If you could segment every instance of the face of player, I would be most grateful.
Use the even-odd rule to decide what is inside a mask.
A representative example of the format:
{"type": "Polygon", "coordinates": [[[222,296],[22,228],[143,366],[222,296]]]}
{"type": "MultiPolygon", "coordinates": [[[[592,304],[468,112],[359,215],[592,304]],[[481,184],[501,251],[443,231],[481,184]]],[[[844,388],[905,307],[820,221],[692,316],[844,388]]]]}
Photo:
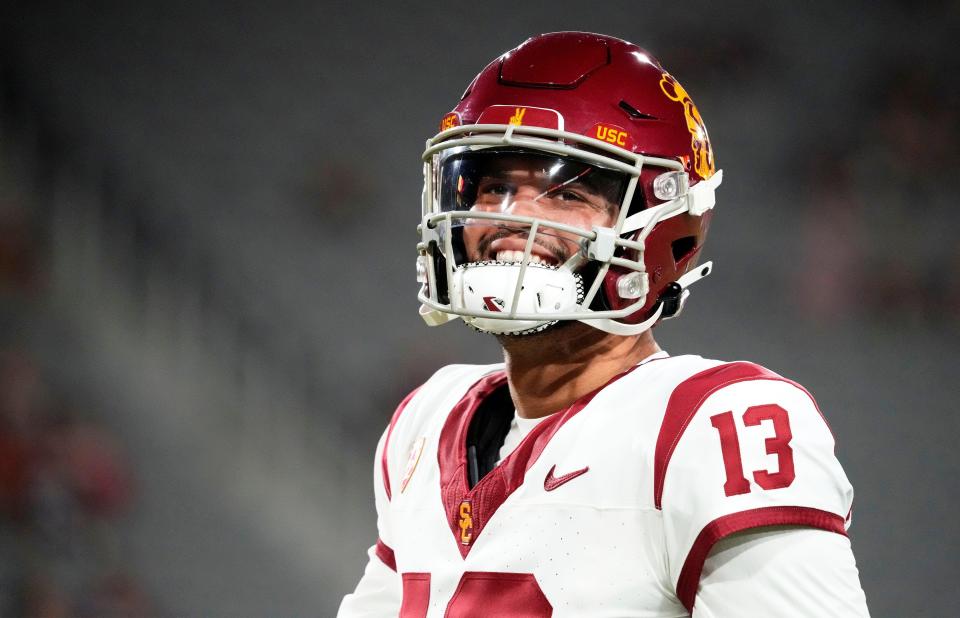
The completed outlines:
{"type": "MultiPolygon", "coordinates": [[[[622,192],[622,180],[611,173],[585,164],[551,157],[500,156],[494,165],[488,165],[474,177],[476,195],[469,210],[533,217],[576,227],[588,231],[595,226],[610,227],[615,223],[619,206],[619,196],[622,192]]],[[[493,261],[520,262],[529,234],[529,226],[487,219],[467,219],[463,232],[463,238],[468,261],[493,261]]],[[[579,236],[547,227],[540,227],[534,240],[531,261],[558,266],[579,250],[579,236]]]]}

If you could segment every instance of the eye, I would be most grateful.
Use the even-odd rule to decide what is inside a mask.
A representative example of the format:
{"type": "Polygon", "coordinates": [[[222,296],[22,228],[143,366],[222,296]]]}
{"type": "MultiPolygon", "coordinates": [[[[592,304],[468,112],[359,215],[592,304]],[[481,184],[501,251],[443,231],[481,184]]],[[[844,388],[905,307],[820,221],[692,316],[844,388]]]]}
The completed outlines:
{"type": "Polygon", "coordinates": [[[550,194],[550,197],[565,202],[588,202],[588,200],[581,194],[575,191],[567,189],[563,189],[550,194]]]}
{"type": "Polygon", "coordinates": [[[598,212],[607,213],[611,211],[611,205],[602,198],[591,191],[581,188],[575,188],[563,187],[555,190],[547,195],[556,205],[576,209],[588,208],[598,212]]]}
{"type": "Polygon", "coordinates": [[[486,182],[481,184],[479,190],[479,194],[500,196],[511,195],[514,191],[513,187],[506,183],[498,182],[486,182]]]}

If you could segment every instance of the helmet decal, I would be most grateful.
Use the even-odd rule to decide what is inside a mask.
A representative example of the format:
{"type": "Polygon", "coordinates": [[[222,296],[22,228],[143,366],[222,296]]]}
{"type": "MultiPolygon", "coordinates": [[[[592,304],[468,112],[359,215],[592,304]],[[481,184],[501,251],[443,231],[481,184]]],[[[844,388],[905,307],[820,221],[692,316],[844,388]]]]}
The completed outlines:
{"type": "Polygon", "coordinates": [[[506,105],[498,104],[489,106],[482,112],[477,120],[477,124],[500,124],[518,126],[534,126],[552,129],[563,129],[563,119],[556,110],[545,108],[520,105],[506,105]]]}
{"type": "Polygon", "coordinates": [[[509,120],[509,124],[519,126],[523,124],[523,118],[528,108],[522,107],[517,107],[514,113],[509,120]]]}
{"type": "Polygon", "coordinates": [[[604,123],[599,123],[594,127],[593,136],[602,141],[622,147],[628,150],[632,150],[633,143],[627,131],[620,126],[604,123]]]}
{"type": "Polygon", "coordinates": [[[439,130],[442,131],[452,128],[461,124],[460,118],[458,113],[454,111],[447,114],[441,119],[439,130]]]}
{"type": "Polygon", "coordinates": [[[694,156],[694,169],[700,177],[706,179],[713,175],[715,167],[712,148],[705,125],[696,106],[687,92],[672,75],[663,71],[660,83],[661,90],[671,100],[682,103],[688,130],[691,135],[691,146],[694,156]]]}

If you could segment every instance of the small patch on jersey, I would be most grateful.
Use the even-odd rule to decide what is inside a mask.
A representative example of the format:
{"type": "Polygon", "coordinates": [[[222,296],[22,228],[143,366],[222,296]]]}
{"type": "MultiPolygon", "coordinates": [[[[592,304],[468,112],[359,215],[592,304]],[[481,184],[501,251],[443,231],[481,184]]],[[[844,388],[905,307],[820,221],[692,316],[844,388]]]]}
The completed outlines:
{"type": "Polygon", "coordinates": [[[461,544],[468,545],[472,542],[473,536],[472,504],[470,500],[463,500],[459,506],[459,517],[460,539],[461,544]]]}
{"type": "Polygon", "coordinates": [[[403,493],[411,478],[416,468],[419,461],[426,442],[426,436],[421,436],[412,447],[408,456],[404,474],[401,481],[400,492],[403,493]]]}
{"type": "Polygon", "coordinates": [[[544,481],[544,489],[547,491],[552,491],[564,484],[588,472],[589,468],[588,466],[557,477],[554,474],[556,466],[554,464],[548,472],[544,481]]]}

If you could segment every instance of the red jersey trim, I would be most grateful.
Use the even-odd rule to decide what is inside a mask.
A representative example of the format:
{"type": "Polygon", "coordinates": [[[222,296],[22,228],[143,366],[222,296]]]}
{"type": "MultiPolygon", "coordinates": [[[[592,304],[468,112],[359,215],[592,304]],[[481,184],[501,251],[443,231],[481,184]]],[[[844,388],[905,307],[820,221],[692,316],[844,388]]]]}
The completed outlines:
{"type": "Polygon", "coordinates": [[[394,428],[402,413],[412,398],[420,390],[420,386],[406,396],[401,402],[395,411],[390,422],[383,448],[381,456],[382,477],[386,494],[388,500],[392,499],[389,473],[388,460],[387,456],[390,438],[394,428]]]}
{"type": "Polygon", "coordinates": [[[720,540],[730,535],[752,528],[779,525],[807,526],[845,535],[844,518],[833,513],[809,507],[789,506],[759,508],[730,514],[716,519],[703,528],[690,550],[682,568],[676,587],[677,595],[681,602],[688,611],[692,612],[704,563],[712,547],[720,540]]]}
{"type": "Polygon", "coordinates": [[[398,618],[422,618],[426,616],[429,608],[431,573],[406,572],[402,574],[402,600],[398,618]]]}
{"type": "Polygon", "coordinates": [[[394,550],[385,544],[382,540],[378,538],[375,548],[375,554],[385,565],[395,572],[397,571],[397,567],[394,550]]]}
{"type": "Polygon", "coordinates": [[[636,365],[609,380],[606,384],[583,396],[566,409],[555,413],[540,422],[500,464],[486,475],[470,490],[467,477],[466,450],[466,437],[473,416],[482,401],[492,392],[506,383],[508,376],[501,370],[484,377],[471,387],[449,415],[439,436],[438,461],[440,473],[440,494],[454,540],[463,558],[467,556],[488,521],[502,504],[523,482],[527,470],[534,465],[552,438],[561,427],[588,405],[599,392],[640,365],[636,365]],[[459,507],[465,500],[470,502],[471,541],[466,544],[461,542],[461,515],[459,507]]]}
{"type": "Polygon", "coordinates": [[[538,618],[553,616],[553,607],[542,590],[534,575],[530,573],[492,572],[467,571],[463,574],[457,587],[446,608],[443,618],[461,618],[465,616],[485,616],[519,618],[538,618]]]}
{"type": "Polygon", "coordinates": [[[667,467],[675,449],[687,427],[701,406],[709,396],[720,389],[738,382],[753,380],[772,380],[785,382],[795,386],[808,395],[826,425],[826,420],[813,397],[804,387],[761,366],[747,362],[735,362],[721,365],[699,372],[679,384],[670,396],[655,447],[654,472],[654,502],[657,509],[662,509],[662,497],[667,467]]]}

